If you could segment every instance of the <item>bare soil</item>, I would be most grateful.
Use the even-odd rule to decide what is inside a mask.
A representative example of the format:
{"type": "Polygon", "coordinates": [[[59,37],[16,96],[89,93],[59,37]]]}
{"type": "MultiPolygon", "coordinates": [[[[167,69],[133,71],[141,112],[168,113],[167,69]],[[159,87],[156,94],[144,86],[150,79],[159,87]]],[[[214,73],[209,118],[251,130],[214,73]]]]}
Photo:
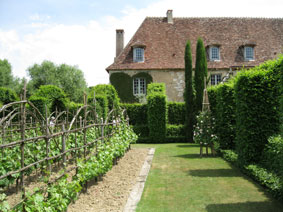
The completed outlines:
{"type": "Polygon", "coordinates": [[[122,212],[127,202],[127,200],[132,189],[136,182],[146,157],[149,149],[141,148],[132,149],[127,152],[124,157],[119,160],[117,165],[113,166],[113,167],[102,179],[96,183],[90,183],[86,193],[81,193],[77,201],[68,206],[68,212],[111,212],[122,212]]]}

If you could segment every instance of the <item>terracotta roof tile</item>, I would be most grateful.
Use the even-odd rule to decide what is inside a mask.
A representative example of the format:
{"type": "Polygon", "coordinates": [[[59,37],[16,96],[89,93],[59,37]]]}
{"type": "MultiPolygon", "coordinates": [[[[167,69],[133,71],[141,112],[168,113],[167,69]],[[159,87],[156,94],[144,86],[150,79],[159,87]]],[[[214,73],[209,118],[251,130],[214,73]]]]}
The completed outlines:
{"type": "Polygon", "coordinates": [[[109,66],[106,70],[143,70],[148,69],[152,70],[161,69],[184,69],[184,51],[187,40],[191,40],[192,56],[194,62],[196,45],[199,36],[203,39],[205,46],[214,45],[219,45],[220,49],[220,56],[221,60],[218,62],[208,61],[208,68],[213,69],[219,69],[232,67],[253,66],[257,65],[267,60],[274,58],[283,52],[283,19],[261,18],[174,18],[174,24],[168,24],[166,18],[146,18],[133,37],[117,58],[113,64],[109,66]],[[141,43],[146,46],[145,53],[145,62],[141,63],[137,63],[133,62],[133,53],[132,46],[137,43],[141,43]],[[246,62],[241,56],[241,48],[246,45],[254,45],[255,61],[246,62]]]}

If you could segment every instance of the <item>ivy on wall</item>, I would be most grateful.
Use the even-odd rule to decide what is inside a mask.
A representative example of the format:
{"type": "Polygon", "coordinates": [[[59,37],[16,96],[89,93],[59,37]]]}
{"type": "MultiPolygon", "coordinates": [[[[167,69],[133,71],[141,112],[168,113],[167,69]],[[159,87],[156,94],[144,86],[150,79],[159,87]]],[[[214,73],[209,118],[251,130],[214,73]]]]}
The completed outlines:
{"type": "Polygon", "coordinates": [[[131,76],[127,74],[122,72],[117,72],[119,73],[112,73],[110,76],[110,82],[115,88],[116,89],[121,100],[121,102],[128,103],[138,102],[138,100],[133,94],[133,79],[136,78],[144,78],[146,81],[146,86],[153,81],[151,75],[145,72],[141,72],[136,74],[131,77],[131,76]]]}

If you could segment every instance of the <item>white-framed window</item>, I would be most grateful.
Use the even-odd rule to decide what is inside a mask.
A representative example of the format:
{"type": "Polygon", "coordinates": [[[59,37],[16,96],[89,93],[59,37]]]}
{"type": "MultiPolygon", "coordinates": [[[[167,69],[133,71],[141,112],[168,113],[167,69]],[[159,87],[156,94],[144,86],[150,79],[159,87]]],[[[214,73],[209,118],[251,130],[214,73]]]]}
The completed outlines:
{"type": "Polygon", "coordinates": [[[219,47],[215,46],[211,46],[209,49],[209,57],[210,61],[219,61],[220,59],[220,54],[219,47]]]}
{"type": "Polygon", "coordinates": [[[244,56],[246,61],[250,61],[254,60],[254,48],[250,46],[245,46],[244,49],[244,56]]]}
{"type": "Polygon", "coordinates": [[[145,78],[134,78],[133,83],[133,94],[136,95],[146,94],[146,82],[145,78]]]}
{"type": "Polygon", "coordinates": [[[211,74],[211,85],[216,85],[220,83],[221,81],[221,74],[211,74]]]}
{"type": "Polygon", "coordinates": [[[138,47],[137,47],[133,49],[133,58],[134,62],[144,62],[144,48],[138,47]]]}

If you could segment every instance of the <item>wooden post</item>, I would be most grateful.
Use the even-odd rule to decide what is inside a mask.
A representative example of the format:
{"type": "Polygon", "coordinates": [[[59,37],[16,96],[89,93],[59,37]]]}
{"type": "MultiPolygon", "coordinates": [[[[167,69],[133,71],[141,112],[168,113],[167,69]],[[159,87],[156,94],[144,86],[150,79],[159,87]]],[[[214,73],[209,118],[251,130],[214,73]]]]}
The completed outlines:
{"type": "MultiPolygon", "coordinates": [[[[49,136],[50,134],[49,129],[48,125],[49,126],[48,120],[47,107],[45,104],[45,113],[46,121],[45,126],[46,124],[45,128],[46,138],[45,136],[46,148],[46,158],[49,158],[49,150],[50,144],[49,140],[50,140],[49,136]]],[[[51,172],[51,166],[48,159],[47,159],[46,163],[47,167],[47,174],[49,175],[51,172]]]]}
{"type": "MultiPolygon", "coordinates": [[[[62,138],[62,153],[66,151],[65,135],[65,127],[63,122],[62,127],[62,133],[63,131],[62,138]]],[[[63,154],[62,158],[63,160],[63,166],[65,169],[66,163],[66,154],[63,154]]]]}
{"type": "MultiPolygon", "coordinates": [[[[21,103],[21,138],[22,142],[20,147],[21,149],[21,168],[24,168],[24,148],[25,144],[24,142],[25,138],[25,134],[26,116],[26,107],[25,103],[21,103]]],[[[21,171],[20,179],[21,179],[20,183],[21,185],[22,195],[22,199],[25,199],[25,195],[24,178],[24,171],[21,171]]],[[[21,97],[22,100],[26,100],[26,82],[25,80],[23,90],[24,92],[23,97],[21,97]]],[[[23,204],[23,211],[25,211],[25,204],[23,204]]]]}
{"type": "Polygon", "coordinates": [[[104,139],[104,137],[103,139],[104,135],[104,125],[103,118],[101,118],[101,131],[102,143],[104,139]]]}
{"type": "MultiPolygon", "coordinates": [[[[83,128],[84,138],[83,136],[84,142],[84,146],[85,144],[86,146],[86,131],[87,133],[86,127],[87,123],[86,116],[87,111],[86,104],[87,104],[86,93],[84,93],[84,107],[85,105],[84,112],[84,117],[83,128]]],[[[86,151],[87,147],[85,146],[84,149],[84,158],[86,158],[86,151]]]]}

